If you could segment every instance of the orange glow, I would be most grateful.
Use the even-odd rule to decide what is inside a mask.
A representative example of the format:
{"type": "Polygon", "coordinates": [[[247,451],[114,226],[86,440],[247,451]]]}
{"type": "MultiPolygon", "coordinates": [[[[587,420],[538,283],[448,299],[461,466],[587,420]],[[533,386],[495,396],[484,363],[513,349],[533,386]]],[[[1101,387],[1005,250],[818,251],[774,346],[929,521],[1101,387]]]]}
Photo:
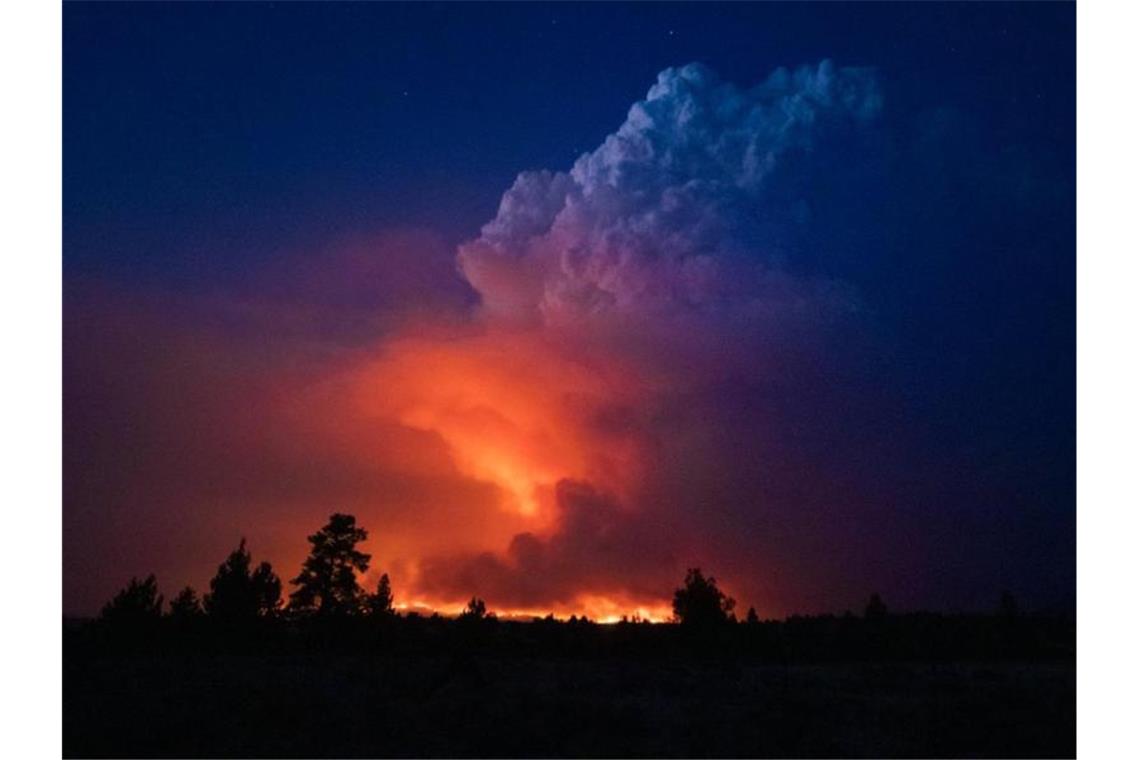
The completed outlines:
{"type": "MultiPolygon", "coordinates": [[[[637,511],[655,509],[642,492],[649,473],[660,467],[655,400],[680,394],[705,362],[663,340],[648,324],[521,327],[475,318],[407,317],[364,345],[310,348],[307,342],[263,340],[277,325],[307,323],[288,306],[251,305],[257,319],[240,335],[164,321],[169,302],[157,299],[155,304],[103,304],[86,323],[115,327],[86,340],[101,387],[121,401],[104,416],[120,420],[107,456],[88,462],[81,498],[133,502],[141,515],[162,515],[161,540],[135,546],[138,524],[117,526],[98,560],[109,565],[129,553],[136,563],[123,571],[141,576],[158,569],[172,590],[188,582],[202,592],[222,559],[245,537],[256,560],[268,559],[287,586],[310,549],[305,539],[335,511],[351,513],[370,533],[362,550],[372,555],[371,569],[360,582],[372,592],[381,573],[388,573],[398,606],[455,615],[475,593],[502,617],[588,616],[593,621],[615,621],[626,615],[661,621],[670,618],[669,596],[692,553],[685,531],[642,536],[642,523],[666,530],[637,511]],[[564,479],[578,482],[597,494],[567,507],[556,489],[564,479]],[[131,416],[137,398],[145,400],[146,415],[131,416]],[[106,361],[112,354],[133,357],[129,362],[106,361]],[[145,504],[163,504],[163,511],[145,512],[145,504]],[[103,479],[104,468],[121,480],[103,479]]],[[[107,599],[117,576],[109,575],[83,592],[89,599],[107,599]]],[[[227,317],[235,305],[211,302],[184,307],[227,317]]]]}
{"type": "MultiPolygon", "coordinates": [[[[617,362],[607,362],[603,372],[571,357],[563,343],[553,344],[541,333],[490,328],[452,338],[389,338],[373,354],[339,374],[310,406],[326,412],[333,397],[345,421],[323,420],[336,444],[345,455],[388,463],[398,460],[400,469],[437,486],[418,506],[384,493],[362,493],[357,518],[373,532],[368,548],[378,558],[364,585],[371,589],[381,571],[390,573],[398,604],[424,613],[457,614],[485,579],[476,576],[465,596],[450,598],[425,592],[430,583],[420,573],[424,558],[487,554],[504,559],[515,535],[527,532],[542,539],[557,534],[563,516],[556,501],[555,486],[564,479],[584,481],[618,498],[637,479],[640,457],[637,442],[630,436],[600,433],[591,425],[597,410],[629,403],[644,387],[617,362]],[[409,445],[394,444],[378,433],[393,426],[417,437],[426,454],[417,456],[409,445]],[[455,489],[461,483],[484,484],[489,499],[455,489]]],[[[569,600],[538,607],[495,609],[503,617],[581,616],[610,621],[633,615],[656,621],[669,619],[672,610],[659,599],[628,598],[617,592],[585,588],[569,600]]]]}
{"type": "MultiPolygon", "coordinates": [[[[597,623],[617,623],[623,618],[657,623],[671,621],[673,612],[670,605],[658,602],[637,603],[624,598],[595,595],[582,595],[570,604],[557,603],[546,608],[520,608],[508,607],[487,609],[502,619],[530,620],[553,614],[557,619],[564,620],[572,616],[585,617],[597,623]]],[[[436,613],[446,617],[459,616],[463,611],[467,603],[433,603],[427,600],[418,598],[409,601],[395,603],[395,608],[402,614],[413,612],[427,616],[436,613]]]]}
{"type": "Polygon", "coordinates": [[[503,508],[529,519],[533,528],[549,528],[551,515],[544,506],[541,492],[565,477],[607,482],[610,488],[620,487],[620,475],[632,465],[632,451],[609,448],[603,453],[591,442],[575,412],[613,397],[617,388],[612,377],[604,378],[583,366],[563,358],[532,337],[521,334],[488,334],[451,342],[397,341],[386,347],[383,358],[367,366],[356,379],[356,392],[361,406],[372,415],[392,417],[407,427],[436,434],[448,445],[455,467],[464,475],[496,484],[504,495],[503,508]]]}

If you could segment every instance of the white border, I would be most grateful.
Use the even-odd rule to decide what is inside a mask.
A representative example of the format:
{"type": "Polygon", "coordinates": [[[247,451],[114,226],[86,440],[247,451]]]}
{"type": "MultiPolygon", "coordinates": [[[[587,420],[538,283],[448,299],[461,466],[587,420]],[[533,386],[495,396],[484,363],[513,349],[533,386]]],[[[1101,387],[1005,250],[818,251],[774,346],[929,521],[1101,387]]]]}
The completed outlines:
{"type": "Polygon", "coordinates": [[[0,755],[7,757],[58,757],[61,753],[61,611],[62,607],[61,436],[61,122],[61,7],[57,2],[26,3],[0,2],[0,157],[0,202],[3,242],[0,246],[0,324],[3,330],[0,375],[0,461],[2,465],[4,540],[0,543],[7,582],[3,591],[0,652],[3,656],[0,755]]]}
{"type": "Polygon", "coordinates": [[[1140,244],[1136,231],[1140,198],[1136,185],[1140,169],[1135,145],[1140,137],[1140,105],[1137,101],[1137,26],[1140,16],[1134,3],[1078,2],[1078,230],[1077,281],[1078,315],[1078,441],[1077,446],[1078,524],[1078,755],[1087,758],[1137,757],[1137,652],[1140,648],[1140,622],[1136,564],[1140,499],[1136,483],[1140,450],[1136,440],[1140,417],[1137,412],[1138,354],[1137,315],[1140,244]]]}

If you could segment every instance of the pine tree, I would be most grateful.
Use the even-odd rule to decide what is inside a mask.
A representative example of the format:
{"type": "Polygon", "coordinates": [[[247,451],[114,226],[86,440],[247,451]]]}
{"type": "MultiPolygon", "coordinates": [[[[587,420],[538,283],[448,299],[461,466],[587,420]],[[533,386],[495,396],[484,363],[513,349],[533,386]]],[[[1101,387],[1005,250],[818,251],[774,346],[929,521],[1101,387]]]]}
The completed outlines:
{"type": "Polygon", "coordinates": [[[873,593],[865,608],[865,619],[874,620],[885,618],[888,613],[887,607],[878,593],[873,593]]]}
{"type": "Polygon", "coordinates": [[[113,599],[104,606],[101,612],[101,619],[116,626],[131,627],[151,624],[160,618],[163,598],[158,592],[156,577],[152,574],[142,581],[133,577],[127,587],[117,593],[113,599]]]}
{"type": "Polygon", "coordinates": [[[459,617],[466,620],[482,620],[487,616],[486,607],[484,600],[473,596],[459,617]]]}
{"type": "Polygon", "coordinates": [[[307,538],[312,547],[299,575],[289,582],[298,587],[290,596],[290,608],[302,612],[315,612],[322,615],[344,615],[358,613],[363,605],[363,593],[357,581],[357,573],[366,573],[371,555],[356,551],[356,544],[367,539],[367,531],[357,526],[354,515],[332,514],[328,523],[316,533],[307,538]]]}
{"type": "Polygon", "coordinates": [[[674,615],[682,624],[690,626],[704,626],[725,623],[735,617],[730,617],[735,605],[735,600],[725,595],[718,587],[714,577],[705,578],[699,568],[691,568],[687,573],[683,587],[675,590],[673,605],[674,615]]]}
{"type": "Polygon", "coordinates": [[[194,619],[202,615],[203,611],[196,592],[191,586],[186,586],[171,600],[169,614],[172,619],[183,621],[194,619]]]}
{"type": "Polygon", "coordinates": [[[203,601],[206,613],[214,618],[229,621],[244,621],[274,615],[280,606],[281,583],[268,562],[263,562],[251,573],[252,559],[243,537],[239,545],[219,567],[216,575],[210,582],[211,593],[206,594],[203,601]]]}
{"type": "Polygon", "coordinates": [[[376,592],[368,597],[368,606],[370,614],[377,616],[389,616],[395,614],[393,596],[391,590],[389,577],[385,572],[379,580],[376,592]]]}

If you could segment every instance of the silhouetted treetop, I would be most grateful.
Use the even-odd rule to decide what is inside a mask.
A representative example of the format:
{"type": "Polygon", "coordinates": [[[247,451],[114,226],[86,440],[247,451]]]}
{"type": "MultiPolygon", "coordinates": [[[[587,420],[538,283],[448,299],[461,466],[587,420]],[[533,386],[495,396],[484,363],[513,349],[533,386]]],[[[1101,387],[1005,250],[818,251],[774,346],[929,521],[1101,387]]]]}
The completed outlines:
{"type": "Polygon", "coordinates": [[[262,560],[251,575],[251,581],[254,591],[258,614],[262,616],[270,615],[276,612],[282,604],[281,597],[282,584],[279,578],[274,572],[270,563],[262,560]]]}
{"type": "Polygon", "coordinates": [[[393,605],[394,601],[390,585],[389,577],[385,572],[381,577],[378,583],[376,592],[368,597],[367,604],[369,613],[373,615],[393,615],[395,611],[393,605]]]}
{"type": "Polygon", "coordinates": [[[357,613],[362,609],[363,593],[357,581],[357,573],[367,572],[371,556],[355,549],[356,544],[367,539],[367,530],[357,526],[355,516],[337,513],[330,516],[329,522],[316,533],[308,537],[311,547],[310,554],[303,564],[301,573],[289,583],[298,587],[290,596],[290,608],[304,612],[316,612],[323,615],[340,615],[357,613]]]}
{"type": "Polygon", "coordinates": [[[674,615],[680,623],[690,626],[706,626],[728,622],[735,605],[735,600],[725,595],[717,586],[715,578],[711,577],[705,578],[699,568],[688,569],[683,587],[675,590],[673,604],[674,615]]]}
{"type": "Polygon", "coordinates": [[[479,620],[487,617],[485,601],[480,598],[473,596],[459,617],[465,619],[470,619],[479,620]]]}
{"type": "Polygon", "coordinates": [[[132,577],[127,587],[118,592],[101,610],[101,619],[115,625],[131,626],[148,623],[159,619],[162,611],[163,596],[158,593],[157,582],[154,575],[150,574],[143,580],[132,577]]]}
{"type": "Polygon", "coordinates": [[[874,593],[870,598],[865,609],[865,618],[870,619],[879,619],[885,617],[888,613],[887,607],[880,597],[879,593],[874,593]]]}
{"type": "Polygon", "coordinates": [[[178,620],[187,620],[197,618],[203,614],[201,603],[195,590],[191,586],[186,586],[171,600],[169,613],[171,618],[178,620]]]}
{"type": "Polygon", "coordinates": [[[268,562],[263,562],[251,573],[252,558],[246,547],[244,537],[237,547],[219,567],[216,575],[210,582],[211,593],[206,594],[203,601],[206,613],[217,619],[232,621],[245,621],[274,614],[280,606],[281,583],[268,562]]]}
{"type": "Polygon", "coordinates": [[[1019,612],[1019,607],[1012,593],[1008,591],[1004,591],[1001,595],[999,603],[999,611],[1002,616],[1006,618],[1014,618],[1018,616],[1019,612]]]}

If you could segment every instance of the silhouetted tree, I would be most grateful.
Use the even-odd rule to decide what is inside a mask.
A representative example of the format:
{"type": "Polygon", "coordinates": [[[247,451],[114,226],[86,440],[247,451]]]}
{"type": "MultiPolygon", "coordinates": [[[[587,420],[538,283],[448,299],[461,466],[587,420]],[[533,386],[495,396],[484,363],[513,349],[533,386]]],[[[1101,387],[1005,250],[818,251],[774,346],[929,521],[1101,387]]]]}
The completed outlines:
{"type": "Polygon", "coordinates": [[[269,616],[275,614],[282,605],[281,594],[282,586],[279,578],[273,570],[271,564],[266,561],[261,561],[250,577],[253,588],[257,607],[258,616],[269,616]]]}
{"type": "Polygon", "coordinates": [[[999,611],[1002,617],[1007,618],[1014,618],[1018,616],[1019,612],[1019,607],[1012,593],[1008,591],[1004,591],[1000,598],[999,607],[999,611]]]}
{"type": "Polygon", "coordinates": [[[759,623],[759,619],[757,614],[755,608],[750,606],[747,613],[746,619],[746,623],[750,625],[755,625],[759,623]]]}
{"type": "Polygon", "coordinates": [[[384,573],[379,580],[376,592],[368,596],[368,608],[370,614],[380,616],[389,616],[395,613],[393,602],[394,602],[388,574],[384,573]]]}
{"type": "Polygon", "coordinates": [[[307,538],[312,547],[299,576],[289,582],[298,587],[290,596],[290,608],[305,612],[316,612],[322,615],[340,615],[358,613],[362,609],[363,594],[355,574],[367,571],[371,555],[357,551],[355,545],[367,539],[367,531],[357,526],[354,515],[332,514],[328,523],[316,533],[307,538]]]}
{"type": "Polygon", "coordinates": [[[485,602],[480,598],[473,596],[459,617],[466,620],[479,620],[484,619],[487,615],[485,602]]]}
{"type": "Polygon", "coordinates": [[[161,615],[163,596],[158,593],[156,577],[152,573],[143,581],[133,577],[127,587],[118,592],[101,610],[101,619],[115,626],[131,627],[150,624],[159,619],[161,615]]]}
{"type": "Polygon", "coordinates": [[[183,589],[171,600],[169,614],[171,618],[180,621],[195,619],[201,616],[203,612],[197,593],[192,587],[188,586],[183,589]]]}
{"type": "Polygon", "coordinates": [[[219,567],[216,575],[210,582],[211,592],[205,595],[203,602],[206,613],[215,619],[236,622],[274,615],[280,606],[281,583],[268,562],[261,562],[254,571],[249,571],[252,560],[243,537],[239,545],[219,567]]]}
{"type": "Polygon", "coordinates": [[[736,601],[725,595],[717,586],[715,578],[711,577],[705,578],[699,568],[688,569],[683,587],[675,590],[673,604],[674,617],[684,625],[700,627],[728,622],[736,601]]]}
{"type": "Polygon", "coordinates": [[[868,602],[865,609],[865,619],[881,619],[887,616],[888,612],[887,607],[880,597],[879,593],[873,593],[868,602]]]}

